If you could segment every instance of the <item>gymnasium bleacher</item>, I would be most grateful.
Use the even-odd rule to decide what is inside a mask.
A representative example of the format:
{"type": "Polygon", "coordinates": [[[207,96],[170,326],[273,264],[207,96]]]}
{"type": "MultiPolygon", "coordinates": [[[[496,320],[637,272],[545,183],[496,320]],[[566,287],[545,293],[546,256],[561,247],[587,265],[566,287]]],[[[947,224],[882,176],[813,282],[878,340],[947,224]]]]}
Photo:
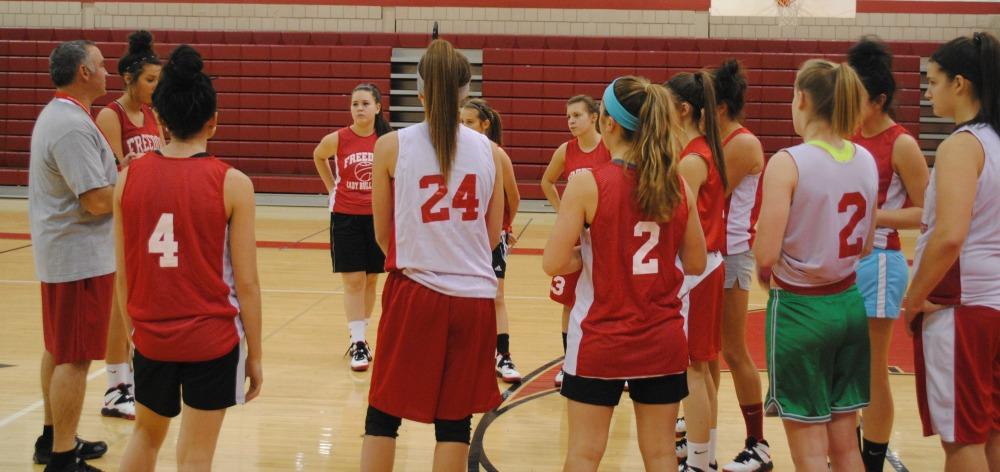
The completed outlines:
{"type": "MultiPolygon", "coordinates": [[[[482,94],[504,115],[504,144],[513,160],[523,198],[543,199],[538,182],[553,150],[570,137],[565,124],[565,100],[575,94],[599,96],[608,82],[620,75],[639,74],[661,83],[677,72],[716,66],[731,56],[743,61],[750,86],[747,96],[746,125],[761,138],[768,155],[795,142],[789,111],[795,72],[804,60],[818,56],[842,62],[850,41],[697,39],[693,38],[605,38],[597,37],[444,35],[461,48],[482,50],[482,94]]],[[[382,88],[384,110],[391,112],[390,90],[395,89],[392,62],[393,48],[418,48],[427,45],[428,35],[384,33],[155,31],[157,51],[164,60],[177,44],[190,43],[202,52],[219,94],[220,127],[209,150],[251,176],[258,193],[323,193],[323,188],[312,162],[312,149],[326,133],[350,123],[349,95],[356,83],[371,82],[382,88]]],[[[0,185],[26,185],[31,128],[35,118],[53,92],[47,73],[47,55],[59,41],[81,37],[96,41],[107,59],[109,93],[94,105],[102,106],[119,95],[123,83],[114,71],[129,30],[0,29],[0,146],[0,185]]],[[[938,47],[935,43],[892,42],[899,91],[896,98],[896,119],[919,137],[923,120],[936,133],[950,126],[932,120],[927,103],[921,103],[921,60],[938,47]]],[[[938,134],[919,141],[929,156],[938,143],[938,134]]]]}

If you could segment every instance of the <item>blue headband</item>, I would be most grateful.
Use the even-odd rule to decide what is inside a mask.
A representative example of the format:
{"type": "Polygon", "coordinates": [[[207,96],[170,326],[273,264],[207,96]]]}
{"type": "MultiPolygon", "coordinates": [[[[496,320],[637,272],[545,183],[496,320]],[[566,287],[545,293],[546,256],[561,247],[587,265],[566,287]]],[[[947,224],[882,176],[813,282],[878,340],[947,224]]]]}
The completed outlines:
{"type": "Polygon", "coordinates": [[[603,96],[603,102],[605,109],[611,117],[623,127],[631,131],[637,131],[639,127],[639,122],[638,118],[627,111],[615,96],[614,87],[618,79],[615,79],[605,90],[603,96]]]}

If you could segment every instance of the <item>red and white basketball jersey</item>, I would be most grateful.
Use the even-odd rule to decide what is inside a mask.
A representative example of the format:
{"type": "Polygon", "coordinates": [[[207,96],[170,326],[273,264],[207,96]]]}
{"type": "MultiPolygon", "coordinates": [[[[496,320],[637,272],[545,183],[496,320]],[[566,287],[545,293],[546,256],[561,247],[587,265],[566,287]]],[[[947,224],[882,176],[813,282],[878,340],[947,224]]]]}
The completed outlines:
{"type": "Polygon", "coordinates": [[[135,126],[120,103],[115,100],[105,107],[116,113],[121,127],[121,143],[123,156],[133,153],[140,155],[161,148],[160,132],[154,113],[149,105],[142,105],[143,121],[143,126],[135,126]]]}
{"type": "Polygon", "coordinates": [[[726,241],[727,229],[724,217],[725,199],[725,191],[720,173],[714,161],[711,150],[705,137],[700,135],[687,144],[681,153],[682,157],[693,154],[703,159],[708,168],[707,179],[701,186],[696,197],[699,217],[706,238],[706,248],[708,252],[723,251],[726,247],[726,241]]]}
{"type": "Polygon", "coordinates": [[[814,144],[804,143],[784,150],[791,155],[797,167],[798,179],[792,200],[779,260],[772,269],[775,282],[783,288],[802,293],[826,294],[839,292],[849,287],[854,281],[856,264],[864,248],[869,231],[874,221],[877,192],[877,173],[874,158],[862,147],[852,143],[853,155],[849,160],[838,161],[826,150],[814,144]]]}
{"type": "MultiPolygon", "coordinates": [[[[726,227],[727,242],[723,254],[737,254],[749,251],[754,242],[756,231],[756,223],[759,216],[762,195],[761,188],[763,171],[756,174],[747,174],[733,189],[726,201],[724,216],[726,227]]],[[[742,126],[724,139],[723,146],[727,145],[735,137],[742,134],[754,135],[747,129],[742,126]]]]}
{"type": "MultiPolygon", "coordinates": [[[[894,170],[892,165],[893,149],[897,139],[902,135],[909,134],[905,128],[897,123],[882,132],[874,136],[866,138],[859,132],[853,137],[852,141],[868,150],[874,156],[878,171],[878,195],[877,208],[887,210],[895,210],[903,208],[908,202],[907,194],[901,178],[894,170]]],[[[901,246],[898,232],[895,228],[885,227],[877,227],[873,246],[881,249],[900,250],[901,246]]]]}
{"type": "Polygon", "coordinates": [[[611,155],[601,139],[595,148],[588,152],[584,152],[580,147],[578,139],[574,138],[566,143],[567,145],[564,164],[563,179],[567,181],[572,175],[583,170],[594,169],[597,165],[605,163],[611,160],[611,155]]]}
{"type": "Polygon", "coordinates": [[[598,206],[591,225],[581,236],[583,268],[576,290],[576,301],[570,316],[564,369],[567,373],[585,377],[611,379],[654,377],[684,372],[688,365],[687,343],[680,313],[681,303],[678,294],[684,279],[683,273],[675,264],[687,224],[688,211],[686,197],[682,197],[668,223],[657,223],[644,216],[635,201],[636,175],[617,161],[593,170],[598,190],[598,206]]]}
{"type": "Polygon", "coordinates": [[[133,338],[136,347],[143,355],[155,360],[195,362],[218,358],[232,350],[243,336],[229,247],[229,224],[224,203],[224,180],[230,166],[206,153],[192,158],[167,158],[154,151],[131,163],[121,202],[125,265],[128,290],[127,309],[134,328],[133,338]]]}
{"type": "MultiPolygon", "coordinates": [[[[968,132],[977,138],[983,147],[985,155],[984,164],[976,186],[976,193],[969,230],[958,259],[935,289],[930,293],[929,300],[940,305],[978,305],[1000,310],[1000,137],[994,129],[987,124],[981,123],[960,127],[955,133],[968,132]]],[[[917,246],[915,267],[918,267],[930,235],[935,230],[937,217],[935,169],[932,174],[925,198],[925,205],[923,213],[923,230],[917,241],[917,246]]]]}
{"type": "Polygon", "coordinates": [[[376,133],[363,137],[356,134],[349,125],[337,131],[338,137],[338,148],[334,159],[336,168],[335,185],[335,191],[331,199],[330,208],[333,212],[356,215],[372,215],[371,203],[373,154],[375,144],[378,138],[376,133]]]}
{"type": "Polygon", "coordinates": [[[427,123],[423,122],[398,131],[399,147],[394,180],[394,210],[393,233],[386,259],[386,270],[401,270],[406,276],[431,289],[450,296],[495,299],[497,286],[485,218],[496,178],[496,170],[492,156],[492,143],[484,136],[464,126],[458,126],[458,141],[455,159],[448,179],[442,175],[430,137],[427,123]]]}

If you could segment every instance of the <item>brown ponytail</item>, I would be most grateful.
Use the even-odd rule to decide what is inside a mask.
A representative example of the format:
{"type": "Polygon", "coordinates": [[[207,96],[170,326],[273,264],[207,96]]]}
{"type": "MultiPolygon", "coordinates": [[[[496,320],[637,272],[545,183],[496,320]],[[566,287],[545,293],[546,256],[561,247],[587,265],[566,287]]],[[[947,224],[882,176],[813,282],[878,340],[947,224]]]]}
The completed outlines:
{"type": "Polygon", "coordinates": [[[639,209],[648,217],[660,222],[668,221],[681,200],[682,189],[677,171],[676,160],[680,151],[678,122],[672,98],[665,88],[642,77],[626,76],[616,80],[614,90],[615,96],[627,111],[638,118],[640,128],[634,132],[622,127],[624,141],[630,142],[629,159],[635,163],[638,180],[635,196],[639,209]]]}
{"type": "Polygon", "coordinates": [[[455,49],[448,41],[438,39],[431,42],[418,65],[418,73],[423,82],[422,93],[425,99],[425,113],[432,145],[435,150],[441,172],[447,179],[453,163],[457,146],[457,136],[460,118],[460,90],[471,81],[471,67],[466,57],[455,49]]]}
{"type": "Polygon", "coordinates": [[[679,73],[669,80],[666,85],[681,101],[689,103],[693,110],[692,118],[695,122],[704,124],[704,133],[713,157],[715,165],[725,189],[729,188],[721,135],[716,112],[716,95],[714,85],[714,79],[711,73],[705,70],[701,70],[695,73],[679,73]]]}
{"type": "Polygon", "coordinates": [[[854,69],[848,63],[836,64],[825,60],[813,59],[806,62],[800,70],[796,79],[795,87],[809,95],[813,103],[813,112],[816,117],[828,121],[834,132],[843,138],[848,139],[855,133],[862,120],[862,107],[865,96],[864,86],[854,69]]]}

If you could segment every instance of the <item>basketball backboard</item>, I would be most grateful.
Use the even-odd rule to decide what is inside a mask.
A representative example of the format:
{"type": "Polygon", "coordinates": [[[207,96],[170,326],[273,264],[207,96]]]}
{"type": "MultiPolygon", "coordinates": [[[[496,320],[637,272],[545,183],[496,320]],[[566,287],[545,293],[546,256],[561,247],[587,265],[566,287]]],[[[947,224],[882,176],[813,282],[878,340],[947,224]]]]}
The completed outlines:
{"type": "Polygon", "coordinates": [[[770,17],[780,17],[787,13],[780,10],[783,8],[796,10],[796,15],[800,18],[855,18],[857,1],[853,0],[711,0],[710,15],[715,16],[770,17]],[[784,3],[788,6],[780,6],[784,3]]]}

